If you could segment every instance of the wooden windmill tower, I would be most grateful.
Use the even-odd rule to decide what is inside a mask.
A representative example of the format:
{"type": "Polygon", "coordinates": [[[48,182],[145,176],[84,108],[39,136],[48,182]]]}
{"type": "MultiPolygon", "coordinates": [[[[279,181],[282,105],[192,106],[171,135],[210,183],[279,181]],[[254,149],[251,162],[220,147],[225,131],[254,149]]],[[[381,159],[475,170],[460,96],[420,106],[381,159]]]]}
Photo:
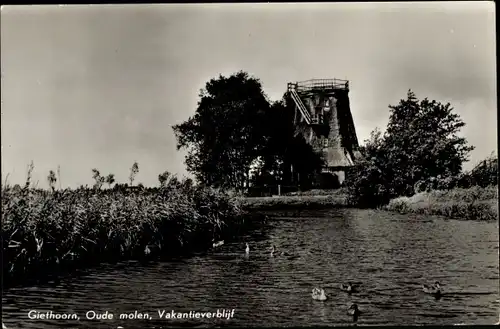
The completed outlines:
{"type": "Polygon", "coordinates": [[[301,134],[306,141],[311,145],[316,152],[321,152],[325,161],[325,166],[321,172],[337,175],[342,184],[345,171],[348,167],[352,167],[360,155],[358,150],[359,146],[350,107],[348,94],[349,90],[349,84],[348,80],[330,79],[316,79],[301,82],[289,83],[287,90],[295,109],[294,123],[296,128],[296,134],[301,134]]]}

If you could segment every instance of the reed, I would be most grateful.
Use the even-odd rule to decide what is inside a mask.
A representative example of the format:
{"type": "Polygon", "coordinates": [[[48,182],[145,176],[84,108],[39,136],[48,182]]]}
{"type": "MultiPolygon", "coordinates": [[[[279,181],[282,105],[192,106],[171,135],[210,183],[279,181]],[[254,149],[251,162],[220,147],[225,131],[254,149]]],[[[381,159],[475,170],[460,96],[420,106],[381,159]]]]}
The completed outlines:
{"type": "Polygon", "coordinates": [[[402,213],[414,213],[444,216],[450,218],[455,218],[484,221],[493,221],[498,220],[498,186],[491,186],[485,187],[475,186],[471,188],[457,188],[449,190],[434,190],[426,192],[421,192],[409,197],[399,197],[390,201],[388,205],[384,207],[387,210],[402,213]]]}
{"type": "Polygon", "coordinates": [[[197,187],[177,181],[176,184],[154,189],[119,189],[103,190],[82,188],[50,191],[30,188],[13,188],[4,185],[2,189],[2,203],[3,275],[5,285],[23,283],[33,278],[89,266],[103,262],[113,262],[129,259],[144,259],[148,257],[169,257],[180,256],[190,252],[206,250],[211,247],[214,240],[235,238],[240,232],[257,223],[258,219],[245,212],[237,200],[222,191],[209,188],[197,187]]]}

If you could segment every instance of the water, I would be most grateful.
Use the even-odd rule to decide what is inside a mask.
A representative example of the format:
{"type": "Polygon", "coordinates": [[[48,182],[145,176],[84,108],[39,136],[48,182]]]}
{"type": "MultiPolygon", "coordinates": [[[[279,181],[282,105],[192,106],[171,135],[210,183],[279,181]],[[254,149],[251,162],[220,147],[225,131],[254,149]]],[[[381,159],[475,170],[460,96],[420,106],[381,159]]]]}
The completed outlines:
{"type": "Polygon", "coordinates": [[[302,213],[298,216],[291,213],[281,213],[258,230],[218,249],[180,261],[145,265],[133,262],[102,266],[77,276],[39,286],[10,289],[3,296],[4,323],[10,328],[118,328],[165,328],[175,326],[272,326],[351,325],[353,320],[346,313],[351,303],[357,303],[362,312],[357,325],[494,324],[499,319],[499,251],[498,222],[492,223],[440,219],[436,217],[408,216],[370,210],[343,209],[302,213]],[[158,319],[158,310],[181,312],[217,312],[235,310],[231,319],[158,319]],[[85,312],[112,312],[117,318],[120,313],[147,312],[152,320],[85,320],[85,312]],[[31,310],[78,314],[81,320],[29,320],[27,314],[31,310]],[[444,295],[439,301],[421,291],[421,284],[437,281],[443,286],[444,295]],[[311,291],[314,286],[323,287],[330,298],[324,302],[312,301],[311,291]],[[360,284],[359,293],[348,295],[338,289],[339,285],[348,281],[360,284]],[[289,255],[270,257],[268,249],[274,243],[278,250],[285,250],[289,255]],[[244,256],[245,241],[250,243],[250,256],[244,256]]]}

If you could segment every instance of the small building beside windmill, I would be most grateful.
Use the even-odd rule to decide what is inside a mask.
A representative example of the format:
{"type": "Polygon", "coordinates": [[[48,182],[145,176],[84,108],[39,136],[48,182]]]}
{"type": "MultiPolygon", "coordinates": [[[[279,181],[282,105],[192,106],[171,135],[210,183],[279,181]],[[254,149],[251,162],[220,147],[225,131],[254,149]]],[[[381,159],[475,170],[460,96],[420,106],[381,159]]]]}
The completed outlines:
{"type": "Polygon", "coordinates": [[[342,186],[345,179],[345,173],[361,158],[357,136],[352,115],[350,110],[349,91],[349,81],[336,79],[315,79],[301,82],[289,83],[287,88],[288,98],[295,111],[294,118],[295,134],[300,135],[309,143],[316,152],[322,154],[325,164],[321,171],[320,180],[325,181],[335,181],[342,186]]]}

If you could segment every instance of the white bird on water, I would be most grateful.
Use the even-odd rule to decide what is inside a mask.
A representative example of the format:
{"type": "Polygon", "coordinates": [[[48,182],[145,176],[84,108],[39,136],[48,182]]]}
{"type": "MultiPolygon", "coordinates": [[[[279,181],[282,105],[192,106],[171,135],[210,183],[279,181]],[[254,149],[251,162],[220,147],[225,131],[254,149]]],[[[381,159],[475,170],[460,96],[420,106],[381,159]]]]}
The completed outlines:
{"type": "Polygon", "coordinates": [[[312,298],[315,300],[321,301],[325,301],[327,298],[326,294],[325,293],[324,289],[315,287],[317,288],[315,288],[312,289],[312,298]]]}
{"type": "Polygon", "coordinates": [[[221,241],[215,242],[213,244],[213,248],[216,248],[221,246],[224,245],[224,241],[222,239],[221,241]]]}
{"type": "Polygon", "coordinates": [[[249,255],[250,250],[249,245],[250,244],[246,243],[246,247],[245,251],[246,255],[249,255]]]}
{"type": "Polygon", "coordinates": [[[2,329],[7,329],[7,328],[3,322],[2,323],[2,329]]]}

